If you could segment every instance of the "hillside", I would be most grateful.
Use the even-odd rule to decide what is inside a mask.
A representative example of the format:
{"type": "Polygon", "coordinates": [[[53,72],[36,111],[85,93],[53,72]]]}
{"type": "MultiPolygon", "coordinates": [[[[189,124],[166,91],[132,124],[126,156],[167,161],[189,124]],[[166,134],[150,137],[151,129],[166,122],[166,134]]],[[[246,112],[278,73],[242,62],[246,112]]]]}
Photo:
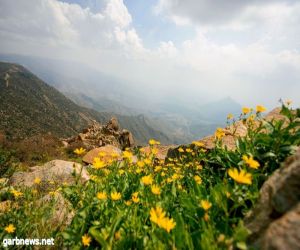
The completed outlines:
{"type": "MultiPolygon", "coordinates": [[[[79,106],[59,92],[59,91],[45,83],[22,66],[8,63],[0,63],[0,130],[4,131],[8,138],[23,138],[38,134],[42,134],[50,132],[59,137],[68,137],[77,133],[87,126],[94,120],[104,123],[115,114],[104,112],[99,112],[79,106]]],[[[152,128],[137,116],[133,117],[116,115],[122,127],[131,130],[138,143],[144,144],[148,138],[156,138],[160,140],[164,143],[169,143],[168,137],[152,128]]]]}

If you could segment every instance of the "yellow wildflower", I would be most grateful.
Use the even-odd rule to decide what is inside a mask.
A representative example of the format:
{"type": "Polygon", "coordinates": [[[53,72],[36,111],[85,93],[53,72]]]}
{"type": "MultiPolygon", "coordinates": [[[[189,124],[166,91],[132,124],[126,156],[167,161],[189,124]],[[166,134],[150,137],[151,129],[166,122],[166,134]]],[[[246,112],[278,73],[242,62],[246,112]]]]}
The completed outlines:
{"type": "Polygon", "coordinates": [[[23,193],[14,189],[10,191],[14,196],[16,198],[18,198],[22,196],[23,194],[23,193]]]}
{"type": "Polygon", "coordinates": [[[260,165],[258,161],[254,160],[252,156],[248,157],[247,155],[243,155],[242,160],[243,158],[243,160],[248,166],[252,168],[257,169],[260,165]]]}
{"type": "Polygon", "coordinates": [[[138,167],[144,167],[145,165],[146,164],[142,161],[138,161],[137,164],[138,167]]]}
{"type": "Polygon", "coordinates": [[[41,179],[38,177],[37,176],[34,180],[34,184],[40,185],[39,184],[41,183],[41,179]]]}
{"type": "Polygon", "coordinates": [[[155,172],[159,172],[162,168],[162,166],[156,166],[154,170],[155,172]]]}
{"type": "Polygon", "coordinates": [[[152,185],[151,190],[152,193],[156,195],[160,195],[161,193],[160,187],[156,185],[152,185]]]}
{"type": "Polygon", "coordinates": [[[229,120],[233,119],[234,115],[233,117],[233,113],[232,115],[231,113],[227,115],[227,120],[229,120]]]}
{"type": "Polygon", "coordinates": [[[92,240],[92,238],[87,234],[86,234],[82,236],[82,242],[83,246],[90,246],[90,244],[92,240]]]}
{"type": "Polygon", "coordinates": [[[111,199],[115,201],[122,199],[121,198],[121,193],[117,192],[112,192],[111,195],[111,199]]]}
{"type": "Polygon", "coordinates": [[[105,162],[100,159],[101,158],[95,157],[93,163],[93,168],[98,169],[104,168],[105,166],[105,162]]]}
{"type": "Polygon", "coordinates": [[[196,175],[194,177],[195,182],[200,185],[202,182],[202,180],[200,176],[196,175]]]}
{"type": "Polygon", "coordinates": [[[155,155],[158,153],[158,149],[156,148],[152,148],[151,151],[152,154],[155,155]]]}
{"type": "Polygon", "coordinates": [[[208,213],[205,213],[204,215],[204,219],[207,223],[208,219],[209,221],[209,217],[208,213]]]}
{"type": "Polygon", "coordinates": [[[81,147],[82,148],[76,148],[74,151],[75,154],[80,155],[84,154],[86,151],[85,149],[81,147]]]}
{"type": "Polygon", "coordinates": [[[102,152],[104,151],[98,153],[100,154],[97,154],[101,157],[105,157],[106,156],[106,152],[102,152]]]}
{"type": "Polygon", "coordinates": [[[217,130],[215,132],[215,137],[218,139],[220,139],[225,136],[225,133],[223,129],[221,128],[217,128],[217,130]]]}
{"type": "Polygon", "coordinates": [[[206,211],[207,211],[211,208],[212,204],[207,200],[201,200],[200,203],[201,207],[206,211]]]}
{"type": "Polygon", "coordinates": [[[151,185],[153,181],[153,179],[151,175],[146,175],[148,176],[144,176],[141,178],[141,182],[145,185],[151,185]]]}
{"type": "Polygon", "coordinates": [[[115,232],[114,236],[115,240],[117,240],[121,239],[121,235],[120,231],[116,231],[118,232],[115,232]]]}
{"type": "Polygon", "coordinates": [[[186,152],[189,153],[193,152],[193,150],[189,148],[188,149],[187,147],[186,152]]]}
{"type": "Polygon", "coordinates": [[[261,105],[257,105],[256,108],[256,112],[259,113],[267,111],[266,110],[266,108],[265,107],[261,105]]]}
{"type": "Polygon", "coordinates": [[[203,147],[204,145],[204,143],[199,141],[194,141],[191,143],[198,147],[203,147]]]}
{"type": "Polygon", "coordinates": [[[138,203],[139,201],[138,194],[140,193],[136,192],[132,194],[132,200],[134,203],[138,203]]]}
{"type": "Polygon", "coordinates": [[[248,184],[248,185],[252,184],[252,175],[244,170],[241,170],[239,173],[238,169],[234,168],[235,169],[229,169],[228,172],[229,176],[237,182],[243,184],[248,184]]]}
{"type": "Polygon", "coordinates": [[[153,139],[150,139],[149,141],[149,145],[159,145],[160,143],[160,142],[153,139]]]}
{"type": "Polygon", "coordinates": [[[152,163],[151,159],[147,158],[145,160],[144,158],[144,163],[148,165],[150,165],[152,163]]]}
{"type": "Polygon", "coordinates": [[[3,229],[8,233],[14,233],[16,229],[14,225],[12,224],[10,224],[3,229]]]}
{"type": "Polygon", "coordinates": [[[125,204],[128,206],[129,206],[133,203],[129,200],[124,202],[126,203],[125,204]]]}
{"type": "Polygon", "coordinates": [[[245,116],[247,114],[251,111],[250,108],[246,107],[244,107],[243,106],[242,111],[245,116]]]}
{"type": "Polygon", "coordinates": [[[161,220],[160,227],[161,227],[167,231],[168,233],[176,226],[176,222],[174,222],[173,218],[164,218],[161,220]]]}
{"type": "Polygon", "coordinates": [[[184,152],[184,149],[180,147],[178,150],[181,154],[182,153],[184,152]]]}
{"type": "Polygon", "coordinates": [[[132,160],[133,154],[129,151],[123,151],[123,158],[125,159],[132,160]]]}
{"type": "Polygon", "coordinates": [[[155,207],[157,208],[151,208],[150,213],[150,220],[155,223],[159,225],[160,226],[162,219],[165,218],[166,213],[165,213],[161,207],[157,206],[155,207]]]}
{"type": "Polygon", "coordinates": [[[107,195],[106,192],[98,192],[97,194],[97,198],[100,200],[104,200],[107,199],[107,195]]]}

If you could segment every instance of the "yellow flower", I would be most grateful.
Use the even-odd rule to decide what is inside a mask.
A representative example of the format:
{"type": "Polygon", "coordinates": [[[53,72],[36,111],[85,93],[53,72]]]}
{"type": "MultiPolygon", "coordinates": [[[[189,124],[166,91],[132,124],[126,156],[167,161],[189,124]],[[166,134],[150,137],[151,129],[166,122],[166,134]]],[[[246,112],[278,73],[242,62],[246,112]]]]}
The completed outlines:
{"type": "Polygon", "coordinates": [[[174,222],[173,218],[164,218],[161,220],[160,227],[161,227],[165,229],[168,233],[176,226],[176,222],[174,222]]]}
{"type": "Polygon", "coordinates": [[[82,242],[83,246],[90,246],[91,241],[92,241],[91,237],[87,234],[86,234],[82,236],[82,242]]]}
{"type": "Polygon", "coordinates": [[[144,167],[145,165],[146,164],[142,161],[138,161],[137,164],[138,167],[144,167]]]}
{"type": "Polygon", "coordinates": [[[133,203],[129,200],[124,202],[126,203],[125,204],[128,206],[129,206],[133,203]]]}
{"type": "Polygon", "coordinates": [[[252,184],[252,175],[244,170],[241,170],[239,173],[238,169],[234,168],[235,169],[229,169],[228,172],[229,176],[237,182],[243,184],[248,184],[248,185],[252,184]]]}
{"type": "Polygon", "coordinates": [[[196,165],[196,170],[202,170],[203,168],[203,166],[199,164],[196,165]]]}
{"type": "Polygon", "coordinates": [[[208,211],[211,207],[212,205],[209,201],[205,200],[201,200],[200,203],[201,207],[206,211],[208,211]]]}
{"type": "Polygon", "coordinates": [[[34,179],[34,183],[38,185],[41,183],[41,179],[37,177],[34,179]]]}
{"type": "Polygon", "coordinates": [[[156,148],[152,148],[151,151],[152,154],[155,155],[158,153],[158,149],[156,148]]]}
{"type": "Polygon", "coordinates": [[[14,233],[16,229],[14,225],[12,224],[10,224],[3,229],[8,233],[14,233]]]}
{"type": "Polygon", "coordinates": [[[159,172],[162,168],[162,166],[156,166],[154,170],[155,172],[159,172]]]}
{"type": "Polygon", "coordinates": [[[132,194],[132,200],[134,203],[138,203],[139,202],[138,193],[139,192],[136,192],[132,194]]]}
{"type": "Polygon", "coordinates": [[[198,147],[203,147],[204,145],[204,143],[199,141],[194,141],[191,143],[198,147]]]}
{"type": "Polygon", "coordinates": [[[144,163],[148,165],[149,165],[153,162],[148,158],[146,158],[145,160],[144,158],[144,163]]]}
{"type": "Polygon", "coordinates": [[[231,113],[227,115],[227,120],[229,120],[233,119],[234,115],[233,117],[233,113],[232,115],[231,113]]]}
{"type": "Polygon", "coordinates": [[[200,176],[196,175],[195,174],[194,179],[197,184],[201,184],[202,182],[202,180],[200,176]]]}
{"type": "Polygon", "coordinates": [[[189,153],[193,152],[193,150],[189,148],[188,149],[187,147],[186,152],[189,153]]]}
{"type": "Polygon", "coordinates": [[[87,151],[85,149],[81,147],[81,148],[78,149],[78,148],[74,150],[74,153],[78,155],[81,155],[85,153],[87,151]]]}
{"type": "Polygon", "coordinates": [[[146,175],[148,176],[144,176],[141,178],[141,182],[145,185],[151,185],[153,181],[153,179],[151,175],[146,175]]]}
{"type": "Polygon", "coordinates": [[[106,156],[106,152],[99,152],[98,156],[99,155],[101,157],[105,157],[106,156]]]}
{"type": "Polygon", "coordinates": [[[117,240],[121,239],[121,235],[120,231],[116,231],[118,232],[115,232],[114,236],[115,240],[117,240]]]}
{"type": "Polygon", "coordinates": [[[248,166],[252,168],[257,169],[260,165],[258,161],[254,160],[252,156],[248,157],[247,155],[243,155],[242,160],[243,158],[243,160],[248,166]]]}
{"type": "Polygon", "coordinates": [[[217,130],[215,132],[215,137],[218,139],[220,139],[225,136],[225,133],[223,129],[221,128],[217,128],[217,130]]]}
{"type": "Polygon", "coordinates": [[[208,213],[205,213],[204,215],[204,219],[207,223],[208,219],[209,221],[209,217],[208,213]]]}
{"type": "Polygon", "coordinates": [[[227,190],[225,194],[228,199],[231,195],[230,193],[230,191],[229,193],[227,190]]]}
{"type": "Polygon", "coordinates": [[[159,145],[160,143],[160,142],[153,139],[150,139],[149,141],[149,145],[159,145]]]}
{"type": "Polygon", "coordinates": [[[243,114],[245,115],[249,113],[250,112],[250,108],[246,107],[243,107],[242,110],[243,114]]]}
{"type": "Polygon", "coordinates": [[[104,200],[107,199],[107,195],[106,192],[98,192],[97,194],[97,198],[100,200],[104,200]]]}
{"type": "Polygon", "coordinates": [[[151,208],[150,213],[150,220],[155,223],[159,225],[160,226],[162,220],[165,216],[166,214],[161,207],[157,206],[155,207],[157,208],[151,208]]]}
{"type": "Polygon", "coordinates": [[[121,198],[121,193],[117,192],[112,192],[111,195],[111,199],[115,201],[122,199],[121,198]]]}
{"type": "Polygon", "coordinates": [[[93,163],[93,168],[98,169],[104,168],[105,166],[105,162],[103,162],[100,158],[96,157],[95,156],[93,163]]]}
{"type": "Polygon", "coordinates": [[[123,175],[125,172],[125,170],[121,169],[118,171],[119,175],[123,175]]]}
{"type": "Polygon", "coordinates": [[[14,189],[10,191],[14,196],[16,198],[18,198],[22,196],[23,194],[23,193],[14,189]]]}
{"type": "Polygon", "coordinates": [[[267,111],[266,110],[266,108],[265,107],[261,105],[257,105],[256,108],[256,112],[259,113],[267,111]]]}
{"type": "Polygon", "coordinates": [[[184,149],[180,147],[178,150],[181,154],[182,153],[184,152],[184,149]]]}
{"type": "Polygon", "coordinates": [[[133,154],[129,151],[123,151],[123,158],[125,159],[132,160],[133,154]]]}
{"type": "Polygon", "coordinates": [[[161,190],[160,190],[159,186],[156,185],[152,185],[151,190],[152,193],[156,195],[160,195],[161,194],[161,190]]]}

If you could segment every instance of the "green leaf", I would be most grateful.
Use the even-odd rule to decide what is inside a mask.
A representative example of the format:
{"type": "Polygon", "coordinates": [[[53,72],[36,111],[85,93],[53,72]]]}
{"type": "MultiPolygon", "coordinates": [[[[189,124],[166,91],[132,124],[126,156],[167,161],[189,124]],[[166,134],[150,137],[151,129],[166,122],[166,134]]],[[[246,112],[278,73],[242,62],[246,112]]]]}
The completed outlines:
{"type": "Polygon", "coordinates": [[[91,227],[89,230],[89,234],[105,249],[109,248],[108,247],[108,244],[104,238],[102,237],[101,233],[98,229],[97,227],[91,227]]]}

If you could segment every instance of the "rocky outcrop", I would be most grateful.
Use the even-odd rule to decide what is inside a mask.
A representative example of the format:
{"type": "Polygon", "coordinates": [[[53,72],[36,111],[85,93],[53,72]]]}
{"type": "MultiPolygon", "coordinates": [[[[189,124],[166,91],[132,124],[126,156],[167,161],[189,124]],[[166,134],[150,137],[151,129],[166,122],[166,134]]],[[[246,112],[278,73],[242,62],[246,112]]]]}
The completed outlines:
{"type": "Polygon", "coordinates": [[[300,249],[300,167],[300,149],[294,156],[288,158],[282,168],[276,170],[273,174],[263,185],[260,191],[260,197],[254,209],[246,216],[245,221],[246,226],[251,232],[249,239],[249,243],[254,247],[261,249],[300,249]]]}
{"type": "Polygon", "coordinates": [[[85,167],[78,163],[60,160],[54,160],[49,162],[48,162],[42,166],[31,167],[29,172],[15,172],[9,180],[9,184],[12,186],[23,186],[30,187],[35,185],[34,180],[38,177],[41,181],[41,185],[46,185],[45,188],[47,188],[48,183],[52,181],[59,184],[64,183],[74,183],[77,177],[80,181],[85,182],[89,179],[89,175],[85,167]],[[73,174],[76,173],[76,176],[73,174]]]}
{"type": "MultiPolygon", "coordinates": [[[[155,158],[159,160],[165,160],[165,159],[167,156],[169,150],[176,148],[176,146],[172,145],[165,146],[163,145],[156,145],[155,148],[156,152],[155,154],[155,158]]],[[[143,147],[142,150],[143,151],[145,155],[149,155],[151,153],[151,149],[150,146],[145,146],[147,147],[143,147]]]]}
{"type": "Polygon", "coordinates": [[[67,147],[75,147],[79,145],[89,150],[103,146],[107,145],[111,145],[121,149],[125,149],[125,148],[134,146],[134,141],[132,133],[125,129],[121,130],[118,122],[116,118],[112,118],[107,124],[103,126],[99,122],[94,121],[92,125],[84,130],[76,136],[65,140],[63,140],[63,144],[67,147]]]}
{"type": "Polygon", "coordinates": [[[115,147],[111,145],[106,145],[106,146],[95,148],[89,151],[82,159],[82,161],[88,164],[92,164],[94,160],[94,158],[99,157],[100,157],[100,154],[103,153],[103,157],[102,155],[101,158],[104,162],[107,162],[112,159],[112,157],[117,160],[122,160],[122,151],[118,148],[115,147]]]}

